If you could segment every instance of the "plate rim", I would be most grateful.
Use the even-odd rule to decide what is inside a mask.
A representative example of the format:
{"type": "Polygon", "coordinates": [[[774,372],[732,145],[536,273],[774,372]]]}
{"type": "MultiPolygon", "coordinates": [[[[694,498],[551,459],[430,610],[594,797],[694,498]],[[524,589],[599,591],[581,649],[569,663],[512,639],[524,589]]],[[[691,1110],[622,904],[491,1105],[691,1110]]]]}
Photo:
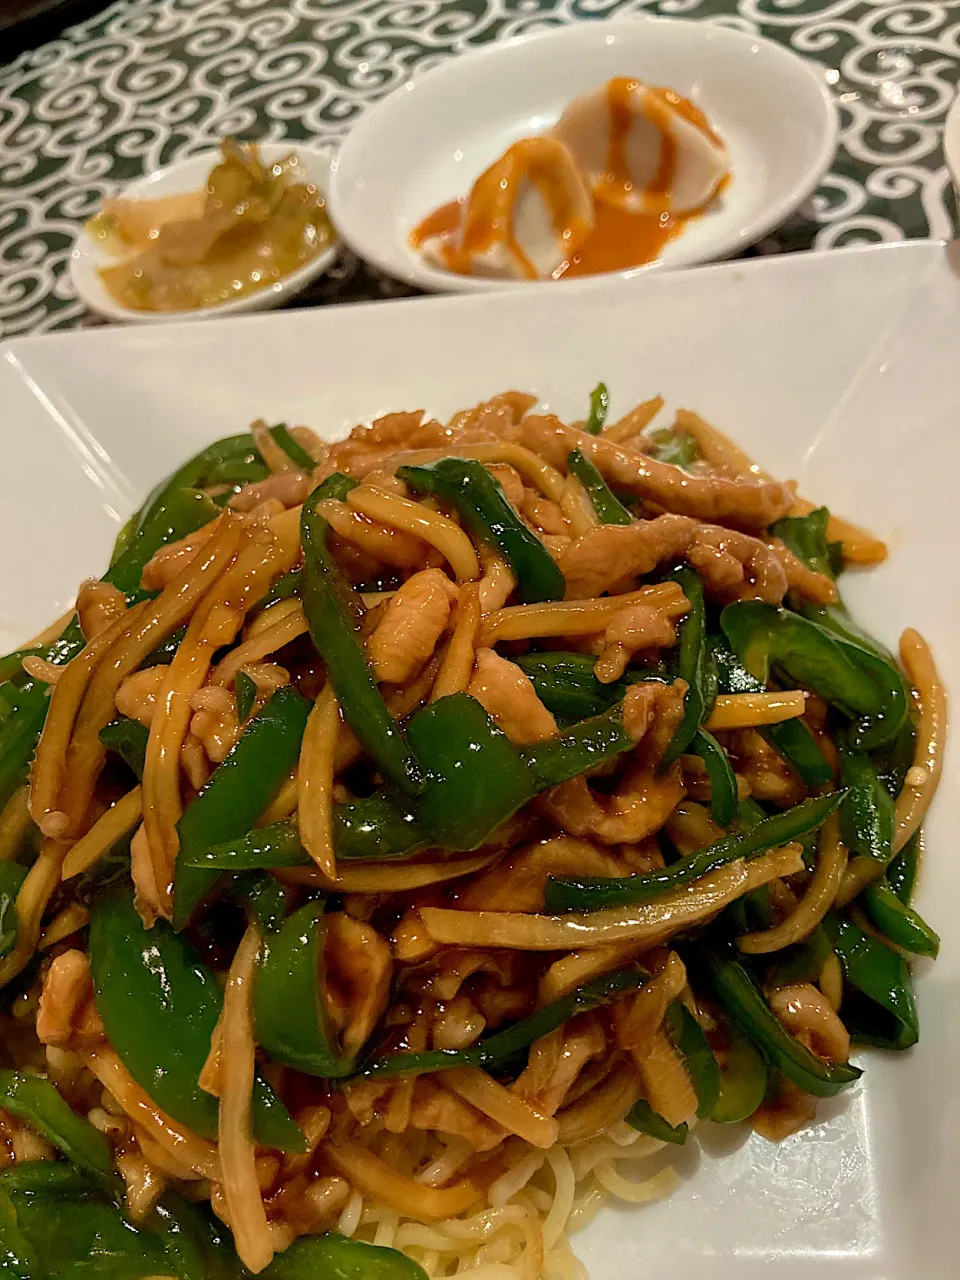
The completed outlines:
{"type": "MultiPolygon", "coordinates": [[[[652,292],[664,297],[668,294],[697,292],[692,287],[695,277],[710,288],[720,292],[735,288],[733,281],[740,273],[761,276],[764,272],[768,278],[767,285],[771,292],[776,291],[783,276],[793,274],[788,283],[791,288],[798,285],[803,273],[815,266],[824,276],[831,275],[846,276],[849,272],[852,279],[862,281],[878,268],[876,254],[878,249],[891,250],[880,262],[885,263],[898,256],[904,260],[896,267],[901,278],[909,272],[912,276],[910,294],[925,288],[928,278],[927,268],[937,266],[935,259],[943,254],[943,245],[928,241],[912,241],[852,249],[841,255],[834,254],[832,250],[816,253],[817,262],[812,264],[807,254],[784,256],[778,259],[757,259],[744,263],[710,266],[679,276],[656,277],[656,282],[647,287],[647,295],[640,293],[632,295],[621,289],[614,294],[619,299],[628,298],[632,307],[643,307],[643,299],[652,292]]],[[[188,339],[185,333],[176,329],[145,335],[129,329],[125,332],[115,329],[105,333],[100,330],[75,331],[53,335],[36,335],[48,344],[52,337],[62,337],[76,344],[73,353],[81,359],[84,352],[91,350],[83,345],[89,337],[104,346],[112,343],[115,349],[135,350],[143,361],[152,360],[151,352],[156,345],[177,347],[199,336],[194,328],[188,339]]],[[[823,1268],[828,1276],[849,1275],[851,1280],[854,1275],[861,1280],[876,1280],[881,1271],[891,1279],[904,1280],[913,1273],[911,1269],[891,1266],[888,1270],[882,1265],[887,1255],[881,1251],[876,1254],[859,1255],[853,1264],[845,1267],[834,1263],[823,1268]]],[[[342,312],[328,316],[325,308],[310,313],[295,311],[288,314],[284,334],[291,334],[291,326],[296,325],[308,336],[337,323],[337,319],[346,319],[342,312]]],[[[790,1254],[787,1264],[775,1269],[771,1266],[769,1274],[784,1280],[807,1280],[814,1275],[821,1275],[819,1265],[824,1261],[818,1256],[810,1260],[809,1255],[802,1255],[790,1265],[790,1254]]],[[[751,1259],[727,1254],[720,1262],[714,1264],[715,1269],[698,1276],[698,1280],[704,1280],[707,1274],[715,1277],[736,1274],[738,1266],[745,1266],[751,1276],[760,1276],[759,1264],[751,1269],[751,1259]]],[[[429,322],[440,325],[446,317],[452,315],[465,316],[470,313],[442,311],[440,306],[455,307],[459,305],[459,299],[452,297],[445,299],[418,299],[414,302],[431,302],[435,309],[434,313],[417,313],[419,319],[428,314],[436,317],[429,322]]],[[[636,1216],[631,1219],[630,1236],[635,1250],[645,1250],[644,1235],[649,1219],[636,1216]]],[[[505,297],[503,302],[481,302],[474,299],[463,304],[473,307],[473,314],[483,320],[484,312],[498,314],[498,309],[509,304],[505,297]]],[[[381,309],[385,328],[399,328],[410,313],[401,309],[396,313],[387,309],[381,309]]],[[[211,341],[220,346],[229,341],[228,334],[235,333],[237,329],[223,329],[222,321],[219,329],[215,326],[205,331],[211,341]]],[[[593,1266],[600,1268],[600,1274],[610,1277],[622,1274],[622,1270],[616,1270],[616,1262],[602,1262],[595,1253],[593,1266]]],[[[587,1236],[574,1237],[574,1247],[578,1254],[586,1260],[592,1247],[587,1236]]],[[[55,369],[61,348],[48,346],[42,350],[47,363],[46,370],[55,369]]],[[[31,360],[40,354],[41,348],[36,348],[36,338],[13,340],[26,357],[27,349],[18,345],[29,342],[29,352],[31,360]]],[[[918,986],[922,996],[930,995],[937,982],[936,970],[933,977],[925,976],[918,986]]],[[[585,295],[571,302],[571,307],[596,309],[593,294],[587,295],[585,286],[585,295]]],[[[871,1052],[869,1077],[870,1083],[881,1076],[881,1064],[871,1052]]],[[[631,1272],[636,1268],[636,1275],[648,1273],[633,1261],[625,1261],[630,1255],[625,1252],[619,1266],[631,1272]]],[[[929,1271],[930,1280],[936,1275],[941,1280],[953,1275],[953,1270],[938,1271],[935,1257],[929,1271]]],[[[273,333],[273,330],[248,330],[244,333],[258,341],[262,335],[273,333]]],[[[956,967],[956,930],[951,932],[951,960],[956,967]]],[[[554,363],[556,380],[569,380],[562,367],[554,363]]],[[[941,836],[937,836],[936,863],[947,862],[947,858],[940,859],[939,850],[944,847],[941,836]]],[[[16,420],[9,414],[7,431],[13,432],[16,428],[16,420]]],[[[318,398],[325,394],[322,384],[313,382],[318,398]]],[[[276,340],[280,341],[279,318],[270,321],[276,328],[276,340]]],[[[947,798],[947,793],[956,790],[945,781],[943,800],[947,798]]],[[[177,399],[171,395],[167,400],[172,410],[176,409],[177,399]]],[[[932,1042],[932,1021],[927,1023],[928,1043],[932,1042]]],[[[604,1229],[613,1230],[614,1224],[608,1217],[604,1222],[604,1229]]],[[[741,1207],[749,1209],[751,1201],[740,1198],[741,1207]]],[[[371,376],[377,377],[375,361],[370,367],[371,376]]],[[[609,294],[615,290],[608,284],[602,287],[609,294]]],[[[32,371],[28,363],[28,372],[36,371],[40,363],[38,359],[32,371]]],[[[956,1147],[951,1158],[951,1168],[958,1167],[954,1163],[956,1147]]],[[[48,391],[51,385],[41,380],[41,386],[48,391]]],[[[677,404],[676,396],[669,396],[671,404],[677,404]]],[[[197,435],[197,448],[204,441],[197,435]]],[[[908,1064],[897,1064],[896,1070],[900,1070],[908,1064]]],[[[622,1245],[629,1242],[621,1238],[617,1243],[622,1245]]],[[[92,423],[96,420],[86,416],[84,420],[92,423]]],[[[845,1264],[850,1261],[845,1256],[840,1263],[845,1264]]],[[[529,300],[524,298],[521,305],[527,306],[529,300]]],[[[931,864],[926,871],[928,876],[933,869],[931,864]]],[[[8,387],[8,380],[4,379],[3,388],[8,387]]],[[[897,298],[898,304],[902,296],[898,291],[897,298]]],[[[907,1209],[916,1202],[907,1202],[907,1209]]],[[[356,328],[363,330],[362,321],[356,328]]],[[[449,341],[456,341],[455,336],[451,335],[449,341]]],[[[594,281],[589,288],[597,287],[594,281]]],[[[54,382],[54,392],[59,384],[54,382]]],[[[690,377],[698,376],[691,371],[690,377]]],[[[6,370],[10,375],[15,370],[6,370]]],[[[954,1108],[954,1118],[958,1114],[954,1108]]],[[[955,966],[950,975],[955,973],[955,966]]]]}
{"type": "MultiPolygon", "coordinates": [[[[96,271],[96,246],[84,224],[80,225],[69,254],[68,262],[71,283],[80,301],[89,309],[101,317],[114,322],[140,324],[193,323],[207,318],[268,310],[281,306],[329,269],[338,254],[341,240],[336,228],[334,241],[314,257],[276,283],[273,287],[205,307],[160,312],[136,311],[113,301],[103,288],[93,287],[86,271],[89,265],[96,271]]],[[[198,160],[219,156],[219,144],[203,148],[143,174],[120,186],[117,195],[136,198],[163,176],[186,168],[198,160]]],[[[252,139],[269,160],[274,153],[276,158],[289,151],[306,152],[319,161],[326,176],[322,193],[328,205],[332,156],[330,145],[252,139]]]]}
{"type": "Polygon", "coordinates": [[[479,293],[535,288],[558,282],[545,280],[506,280],[457,275],[382,252],[363,237],[354,237],[349,218],[341,217],[347,200],[340,162],[364,141],[365,135],[376,128],[411,94],[455,78],[465,58],[475,62],[496,60],[507,49],[538,42],[583,39],[601,32],[613,35],[650,23],[663,28],[703,29],[703,38],[742,48],[749,44],[763,44],[766,55],[794,68],[806,82],[821,114],[820,148],[802,181],[795,182],[789,193],[767,207],[765,215],[754,219],[745,235],[742,227],[734,241],[732,232],[722,247],[709,257],[675,265],[661,258],[640,266],[605,274],[605,278],[632,279],[657,272],[685,269],[720,263],[755,243],[779,225],[810,197],[827,171],[836,152],[839,136],[839,113],[824,77],[817,73],[819,65],[765,36],[725,25],[714,18],[696,19],[644,13],[551,26],[493,41],[450,58],[409,79],[370,106],[344,138],[331,161],[328,203],[338,233],[355,254],[385,273],[410,285],[440,293],[479,293]]]}
{"type": "MultiPolygon", "coordinates": [[[[839,250],[831,247],[708,262],[666,273],[636,273],[627,281],[615,273],[574,279],[566,283],[563,297],[571,297],[610,288],[615,280],[618,289],[640,289],[646,280],[664,275],[688,277],[705,273],[770,272],[793,269],[802,261],[834,259],[840,251],[844,258],[896,253],[912,253],[919,257],[926,257],[958,245],[957,270],[960,275],[960,242],[937,238],[925,238],[855,244],[839,250]]],[[[478,306],[478,299],[492,299],[507,293],[502,289],[479,294],[470,292],[426,293],[406,297],[337,302],[320,307],[289,308],[273,314],[250,312],[232,316],[213,310],[192,318],[193,313],[176,313],[177,319],[169,321],[169,327],[188,326],[192,329],[201,322],[205,330],[227,321],[231,324],[294,323],[304,315],[336,313],[345,307],[362,312],[370,308],[401,308],[426,305],[454,307],[478,306]]],[[[47,331],[0,339],[0,359],[23,349],[30,350],[38,343],[94,341],[109,325],[47,331]]]]}

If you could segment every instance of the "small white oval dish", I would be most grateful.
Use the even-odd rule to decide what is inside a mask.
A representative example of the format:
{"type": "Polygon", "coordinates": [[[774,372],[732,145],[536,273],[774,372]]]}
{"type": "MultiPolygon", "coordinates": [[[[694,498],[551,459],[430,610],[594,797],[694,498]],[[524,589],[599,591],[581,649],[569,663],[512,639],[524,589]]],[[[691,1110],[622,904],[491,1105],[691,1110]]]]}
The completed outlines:
{"type": "Polygon", "coordinates": [[[328,197],[331,215],[341,237],[364,259],[401,280],[435,291],[482,291],[555,282],[503,280],[460,275],[431,266],[409,243],[410,231],[435,207],[468,193],[475,179],[513,142],[549,129],[574,97],[621,75],[674,89],[701,108],[722,137],[731,155],[732,179],[720,202],[686,227],[655,262],[619,274],[690,265],[730,256],[748,247],[787,218],[808,198],[829,166],[836,147],[837,117],[821,68],[760,37],[710,23],[638,16],[627,20],[591,21],[492,44],[447,62],[410,81],[369,110],[345,140],[332,164],[328,197]]]}
{"type": "MultiPolygon", "coordinates": [[[[336,241],[302,266],[271,286],[215,305],[191,309],[156,312],[132,310],[117,302],[104,286],[98,270],[118,261],[83,227],[75,243],[70,260],[71,278],[76,292],[90,309],[113,321],[148,323],[189,320],[271,309],[283,305],[328,269],[337,253],[336,241]]],[[[131,198],[151,199],[201,190],[221,154],[216,148],[200,152],[135,180],[116,194],[131,198]]],[[[317,186],[326,198],[330,172],[330,154],[299,143],[258,143],[261,158],[269,163],[279,161],[294,151],[306,180],[317,186]]]]}

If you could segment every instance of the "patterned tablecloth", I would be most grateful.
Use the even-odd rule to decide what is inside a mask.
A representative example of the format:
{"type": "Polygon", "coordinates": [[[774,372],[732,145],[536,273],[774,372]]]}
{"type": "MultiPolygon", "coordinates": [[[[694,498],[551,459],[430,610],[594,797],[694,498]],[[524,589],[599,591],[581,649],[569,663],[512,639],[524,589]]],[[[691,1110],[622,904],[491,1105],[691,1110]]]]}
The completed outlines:
{"type": "MultiPolygon", "coordinates": [[[[85,320],[65,268],[77,225],[124,182],[232,134],[243,138],[338,141],[369,104],[393,90],[407,77],[475,46],[541,27],[646,11],[720,22],[765,35],[820,63],[841,111],[842,135],[834,165],[808,208],[760,246],[761,253],[955,233],[956,204],[942,160],[942,122],[960,77],[960,0],[890,4],[864,0],[596,0],[123,0],[0,69],[0,332],[6,335],[76,326],[85,320]]],[[[395,295],[411,292],[346,256],[306,299],[311,302],[395,295]]]]}

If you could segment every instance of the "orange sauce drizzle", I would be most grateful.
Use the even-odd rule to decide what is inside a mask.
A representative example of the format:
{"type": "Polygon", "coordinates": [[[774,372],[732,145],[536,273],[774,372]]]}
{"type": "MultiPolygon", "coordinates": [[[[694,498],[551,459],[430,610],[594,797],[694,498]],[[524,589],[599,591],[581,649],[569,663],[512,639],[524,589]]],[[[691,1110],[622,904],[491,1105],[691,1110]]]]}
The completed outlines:
{"type": "Polygon", "coordinates": [[[595,207],[595,223],[592,231],[571,257],[561,264],[553,274],[552,279],[571,278],[620,271],[655,260],[666,245],[686,224],[689,217],[634,211],[598,200],[595,207]]]}
{"type": "MultiPolygon", "coordinates": [[[[585,276],[629,269],[655,260],[667,245],[696,214],[677,215],[669,212],[669,201],[676,173],[677,147],[670,125],[671,98],[684,102],[671,90],[655,88],[644,99],[644,113],[661,134],[661,149],[657,169],[645,192],[647,208],[640,210],[629,207],[628,201],[634,192],[626,152],[626,144],[633,117],[631,99],[640,82],[626,77],[611,79],[607,86],[607,100],[610,122],[605,173],[594,188],[595,220],[593,229],[571,257],[552,273],[555,279],[585,276]]],[[[688,104],[699,117],[703,114],[692,104],[688,104]]]]}
{"type": "Polygon", "coordinates": [[[412,247],[418,248],[427,240],[435,237],[454,233],[460,225],[465,198],[461,197],[438,207],[421,221],[410,234],[409,241],[412,247]]]}
{"type": "Polygon", "coordinates": [[[683,97],[670,88],[661,86],[648,86],[648,92],[704,134],[718,147],[723,147],[722,140],[712,127],[703,111],[688,99],[683,97]]]}
{"type": "MultiPolygon", "coordinates": [[[[515,143],[477,179],[466,204],[459,239],[450,238],[442,247],[441,253],[446,269],[462,274],[471,274],[473,258],[502,242],[513,260],[519,274],[528,279],[536,279],[536,270],[514,238],[512,213],[520,186],[525,179],[536,187],[550,212],[556,235],[570,245],[583,239],[587,224],[577,210],[568,185],[561,180],[561,167],[569,166],[568,154],[562,144],[550,137],[531,137],[515,143]]],[[[425,239],[459,227],[463,202],[455,201],[434,211],[415,228],[410,237],[411,246],[418,247],[425,239]]]]}
{"type": "MultiPolygon", "coordinates": [[[[410,245],[416,248],[435,236],[447,236],[440,253],[447,270],[471,275],[473,257],[502,240],[523,278],[536,278],[536,272],[513,237],[512,212],[519,185],[524,178],[534,182],[549,207],[558,236],[577,248],[553,273],[554,279],[592,275],[629,269],[654,261],[672,239],[707,207],[680,214],[668,212],[677,169],[677,145],[671,126],[671,116],[678,115],[703,133],[718,147],[724,146],[701,109],[669,88],[649,85],[643,103],[644,113],[661,135],[661,149],[656,172],[644,192],[644,209],[629,208],[634,192],[627,155],[627,140],[636,108],[631,104],[640,82],[625,76],[609,80],[606,91],[609,116],[606,171],[594,185],[594,224],[591,230],[573,211],[568,190],[559,178],[549,150],[538,144],[558,145],[549,138],[528,138],[514,145],[478,179],[468,199],[453,200],[435,210],[420,222],[410,235],[410,245]]],[[[722,193],[730,177],[723,177],[712,198],[722,193]]]]}

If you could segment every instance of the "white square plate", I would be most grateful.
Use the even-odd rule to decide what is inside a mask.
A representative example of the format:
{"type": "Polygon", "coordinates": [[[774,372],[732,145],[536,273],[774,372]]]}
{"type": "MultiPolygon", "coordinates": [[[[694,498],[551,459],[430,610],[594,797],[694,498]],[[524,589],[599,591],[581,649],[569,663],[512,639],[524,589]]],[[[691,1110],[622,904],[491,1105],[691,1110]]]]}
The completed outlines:
{"type": "MultiPolygon", "coordinates": [[[[803,491],[887,537],[893,553],[881,570],[845,581],[845,594],[860,619],[891,646],[908,623],[930,638],[950,689],[960,690],[960,593],[956,563],[960,425],[960,282],[949,247],[916,243],[895,247],[791,257],[611,283],[603,280],[536,291],[293,312],[270,317],[75,333],[18,341],[0,351],[0,425],[5,473],[0,498],[0,647],[7,650],[67,607],[82,577],[101,571],[118,524],[159,477],[206,442],[241,429],[254,417],[309,423],[330,438],[386,410],[421,407],[441,417],[508,386],[534,391],[563,417],[581,416],[589,390],[601,377],[611,386],[614,413],[657,392],[716,421],[775,474],[798,477],[803,491]]],[[[756,1280],[956,1280],[960,1273],[960,1094],[954,1085],[960,1057],[960,862],[954,845],[960,812],[956,752],[950,750],[941,794],[930,823],[919,905],[945,939],[940,960],[918,985],[922,1030],[920,1047],[904,1055],[865,1054],[866,1075],[852,1092],[821,1110],[821,1123],[779,1145],[713,1133],[681,1155],[682,1186],[668,1201],[644,1208],[605,1211],[577,1241],[593,1280],[756,1280]]]]}

